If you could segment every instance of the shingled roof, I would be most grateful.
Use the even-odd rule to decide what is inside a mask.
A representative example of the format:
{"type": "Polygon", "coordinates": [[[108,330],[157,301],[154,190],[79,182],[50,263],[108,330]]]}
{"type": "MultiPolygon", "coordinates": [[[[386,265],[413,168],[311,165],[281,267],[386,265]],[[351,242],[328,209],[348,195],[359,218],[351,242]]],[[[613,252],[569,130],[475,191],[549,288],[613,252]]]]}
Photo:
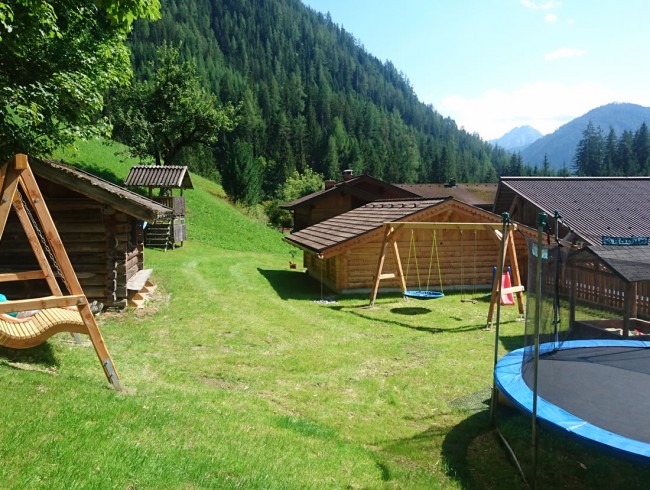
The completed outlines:
{"type": "Polygon", "coordinates": [[[147,221],[154,221],[161,218],[171,216],[172,210],[154,201],[84,171],[56,161],[34,158],[30,158],[30,165],[34,174],[99,202],[110,206],[131,216],[147,221]]]}
{"type": "Polygon", "coordinates": [[[321,254],[331,248],[375,230],[379,228],[386,222],[405,220],[410,216],[447,200],[449,198],[439,198],[437,199],[378,200],[296,232],[284,238],[288,242],[296,246],[321,254]]]}
{"type": "Polygon", "coordinates": [[[633,282],[646,281],[650,280],[650,248],[646,246],[630,246],[626,247],[610,246],[591,246],[587,249],[598,257],[626,282],[633,282]]]}
{"type": "Polygon", "coordinates": [[[460,201],[476,206],[484,207],[489,205],[490,210],[493,204],[497,188],[497,184],[460,184],[453,186],[445,184],[396,184],[396,186],[424,198],[429,198],[444,195],[450,196],[460,201]]]}
{"type": "Polygon", "coordinates": [[[419,195],[411,191],[389,183],[365,174],[339,182],[332,183],[331,187],[326,188],[312,193],[285,204],[281,205],[281,208],[292,210],[299,207],[337,192],[346,191],[352,194],[372,202],[378,198],[377,194],[369,192],[357,187],[364,184],[371,184],[392,193],[406,198],[415,197],[419,197],[419,195]]]}
{"type": "Polygon", "coordinates": [[[193,187],[188,170],[187,166],[167,166],[145,165],[138,165],[131,168],[125,182],[125,186],[140,186],[166,188],[193,189],[193,187]]]}
{"type": "Polygon", "coordinates": [[[494,209],[495,214],[507,211],[518,196],[551,216],[555,210],[560,211],[563,223],[590,245],[602,244],[602,236],[630,237],[635,236],[650,237],[650,177],[502,177],[497,192],[494,209]]]}

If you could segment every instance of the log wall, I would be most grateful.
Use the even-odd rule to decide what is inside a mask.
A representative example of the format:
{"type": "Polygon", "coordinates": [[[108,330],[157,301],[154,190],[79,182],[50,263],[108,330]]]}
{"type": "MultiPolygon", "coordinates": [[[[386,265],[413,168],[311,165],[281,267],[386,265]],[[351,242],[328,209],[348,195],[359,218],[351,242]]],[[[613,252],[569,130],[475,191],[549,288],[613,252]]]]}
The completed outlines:
{"type": "MultiPolygon", "coordinates": [[[[413,230],[413,244],[411,244],[411,230],[405,229],[400,233],[397,243],[408,289],[426,289],[429,281],[429,290],[440,290],[440,275],[443,289],[471,291],[475,289],[490,289],[492,284],[492,272],[498,261],[500,244],[492,231],[482,230],[441,230],[436,230],[437,260],[433,240],[433,230],[421,229],[413,230]]],[[[339,292],[364,291],[371,290],[383,240],[383,234],[375,233],[372,238],[335,256],[325,260],[318,259],[315,254],[305,252],[304,265],[312,276],[330,289],[339,292]]],[[[526,285],[526,268],[527,248],[524,237],[514,232],[522,283],[526,285]]],[[[481,222],[476,216],[455,211],[444,216],[445,222],[481,222]]],[[[398,272],[395,257],[391,247],[387,252],[383,273],[398,272]]],[[[380,284],[381,290],[395,290],[400,288],[399,279],[383,279],[380,284]]],[[[431,215],[426,221],[442,221],[441,216],[431,215]]]]}
{"type": "MultiPolygon", "coordinates": [[[[50,197],[44,192],[52,186],[39,183],[56,227],[84,292],[90,300],[99,300],[107,306],[123,308],[127,303],[127,280],[143,267],[143,247],[141,222],[135,218],[92,200],[68,191],[65,197],[59,197],[66,193],[59,187],[53,194],[58,197],[50,197]]],[[[10,213],[5,233],[0,241],[0,272],[39,269],[30,246],[14,213],[10,213]]],[[[16,298],[50,294],[44,281],[27,281],[21,284],[3,283],[8,296],[16,298]]]]}

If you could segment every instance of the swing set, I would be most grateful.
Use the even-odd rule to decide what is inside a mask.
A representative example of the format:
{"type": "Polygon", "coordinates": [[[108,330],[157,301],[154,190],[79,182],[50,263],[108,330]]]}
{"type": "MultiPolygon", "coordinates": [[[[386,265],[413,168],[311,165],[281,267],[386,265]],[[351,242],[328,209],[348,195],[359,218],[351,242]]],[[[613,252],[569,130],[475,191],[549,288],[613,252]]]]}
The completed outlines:
{"type": "Polygon", "coordinates": [[[0,302],[0,346],[18,349],[31,348],[44,342],[53,335],[62,332],[88,335],[108,380],[116,389],[120,389],[119,377],[96,322],[87,299],[78,280],[28,162],[27,155],[17,154],[0,168],[0,240],[4,233],[9,213],[13,210],[17,216],[40,269],[15,272],[0,273],[0,283],[35,280],[45,280],[52,295],[43,297],[0,302]],[[36,315],[18,320],[8,313],[37,310],[36,315]],[[68,289],[65,295],[58,280],[68,289]]]}
{"type": "Polygon", "coordinates": [[[403,296],[418,299],[435,299],[444,297],[444,293],[442,283],[442,277],[438,253],[436,231],[433,231],[432,237],[431,256],[430,254],[426,285],[426,289],[422,289],[421,282],[420,272],[414,235],[414,229],[411,229],[409,252],[407,263],[406,276],[405,281],[408,285],[409,270],[410,272],[411,257],[413,256],[414,260],[418,286],[418,290],[404,290],[403,296]],[[429,290],[433,262],[433,258],[434,250],[436,260],[440,290],[429,290]]]}
{"type": "MultiPolygon", "coordinates": [[[[512,294],[516,295],[520,316],[524,314],[523,297],[524,286],[522,285],[514,240],[514,233],[517,229],[517,225],[511,222],[508,213],[503,213],[501,223],[428,222],[388,222],[384,224],[384,233],[370,296],[370,306],[374,305],[378,293],[380,282],[384,280],[397,279],[402,293],[406,298],[429,299],[442,298],[444,294],[442,287],[442,275],[438,251],[436,230],[459,230],[462,238],[465,230],[474,231],[474,275],[473,279],[474,297],[476,285],[477,231],[489,231],[500,246],[496,262],[498,271],[493,280],[486,326],[491,327],[495,307],[502,295],[512,294]],[[426,288],[422,290],[415,246],[414,230],[427,229],[432,230],[433,236],[427,277],[426,288]],[[411,234],[407,264],[407,273],[405,276],[397,240],[404,230],[410,230],[411,234]],[[407,290],[407,280],[412,254],[415,258],[415,268],[417,272],[418,290],[407,290]],[[440,290],[429,290],[434,254],[436,260],[440,290]],[[512,286],[505,288],[502,283],[501,278],[508,258],[510,263],[512,274],[512,286]],[[396,268],[395,272],[384,272],[384,267],[389,249],[393,252],[396,268]]],[[[461,284],[461,301],[476,303],[475,299],[465,298],[464,289],[465,285],[461,284]]],[[[464,269],[463,249],[461,241],[461,269],[464,269]]],[[[461,270],[461,283],[465,279],[463,270],[461,270]]]]}

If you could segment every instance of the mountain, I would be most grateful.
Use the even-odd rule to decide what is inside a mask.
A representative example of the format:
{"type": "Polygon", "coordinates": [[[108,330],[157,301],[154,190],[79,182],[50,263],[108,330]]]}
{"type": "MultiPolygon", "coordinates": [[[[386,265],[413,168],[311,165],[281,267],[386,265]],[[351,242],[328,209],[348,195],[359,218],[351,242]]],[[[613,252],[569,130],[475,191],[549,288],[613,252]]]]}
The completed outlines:
{"type": "Polygon", "coordinates": [[[552,169],[560,169],[564,166],[571,169],[577,146],[590,120],[595,128],[600,127],[605,137],[611,126],[619,137],[624,130],[637,131],[644,121],[650,125],[650,108],[628,103],[612,103],[594,109],[562,126],[554,132],[539,139],[526,148],[521,152],[522,160],[529,165],[541,168],[546,154],[552,169]]]}
{"type": "MultiPolygon", "coordinates": [[[[220,172],[234,161],[233,153],[238,141],[246,142],[263,168],[265,197],[272,197],[278,187],[295,171],[302,172],[308,167],[328,178],[340,179],[343,169],[352,169],[355,175],[367,173],[392,183],[445,182],[455,178],[458,182],[493,182],[508,162],[508,153],[459,128],[455,122],[418,99],[406,76],[390,61],[384,62],[367,52],[361,41],[335,23],[331,17],[308,8],[299,0],[161,0],[162,19],[153,23],[136,22],[130,41],[136,78],[140,80],[150,78],[150,63],[156,56],[156,49],[164,45],[179,46],[182,60],[193,60],[205,86],[216,95],[221,103],[231,102],[241,106],[241,117],[235,131],[224,136],[214,158],[220,172]]],[[[205,153],[194,158],[205,160],[205,153]]]]}
{"type": "Polygon", "coordinates": [[[507,150],[514,151],[520,151],[543,136],[541,132],[531,126],[525,125],[527,126],[521,126],[513,129],[498,139],[490,140],[491,143],[507,150]]]}

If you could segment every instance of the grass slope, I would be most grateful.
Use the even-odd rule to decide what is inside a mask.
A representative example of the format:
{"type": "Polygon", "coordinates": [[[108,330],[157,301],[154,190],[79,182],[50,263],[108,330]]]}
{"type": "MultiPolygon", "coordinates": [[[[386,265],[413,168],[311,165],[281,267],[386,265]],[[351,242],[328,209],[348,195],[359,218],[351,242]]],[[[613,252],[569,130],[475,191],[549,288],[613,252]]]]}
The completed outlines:
{"type": "MultiPolygon", "coordinates": [[[[287,268],[288,254],[277,233],[242,216],[222,199],[219,187],[193,176],[196,189],[188,192],[188,242],[181,248],[166,252],[146,250],[146,266],[154,268],[154,280],[158,285],[156,301],[143,311],[100,315],[100,325],[126,389],[119,393],[108,388],[92,348],[74,345],[66,335],[58,335],[39,348],[21,352],[0,348],[0,458],[0,488],[153,488],[158,489],[241,488],[280,489],[331,488],[435,489],[440,488],[523,488],[520,478],[489,427],[486,401],[491,380],[494,333],[483,329],[488,303],[466,304],[453,294],[432,302],[403,302],[400,297],[380,295],[377,308],[366,309],[367,297],[338,298],[336,303],[320,303],[320,287],[303,273],[287,268]]],[[[590,452],[548,432],[542,433],[539,488],[642,488],[650,474],[647,470],[590,452]]],[[[530,469],[529,420],[512,412],[502,411],[503,427],[526,467],[530,469]]],[[[504,308],[503,350],[521,346],[523,326],[512,309],[504,308]]],[[[125,176],[125,169],[111,163],[109,147],[99,160],[78,153],[73,159],[125,176]]]]}

